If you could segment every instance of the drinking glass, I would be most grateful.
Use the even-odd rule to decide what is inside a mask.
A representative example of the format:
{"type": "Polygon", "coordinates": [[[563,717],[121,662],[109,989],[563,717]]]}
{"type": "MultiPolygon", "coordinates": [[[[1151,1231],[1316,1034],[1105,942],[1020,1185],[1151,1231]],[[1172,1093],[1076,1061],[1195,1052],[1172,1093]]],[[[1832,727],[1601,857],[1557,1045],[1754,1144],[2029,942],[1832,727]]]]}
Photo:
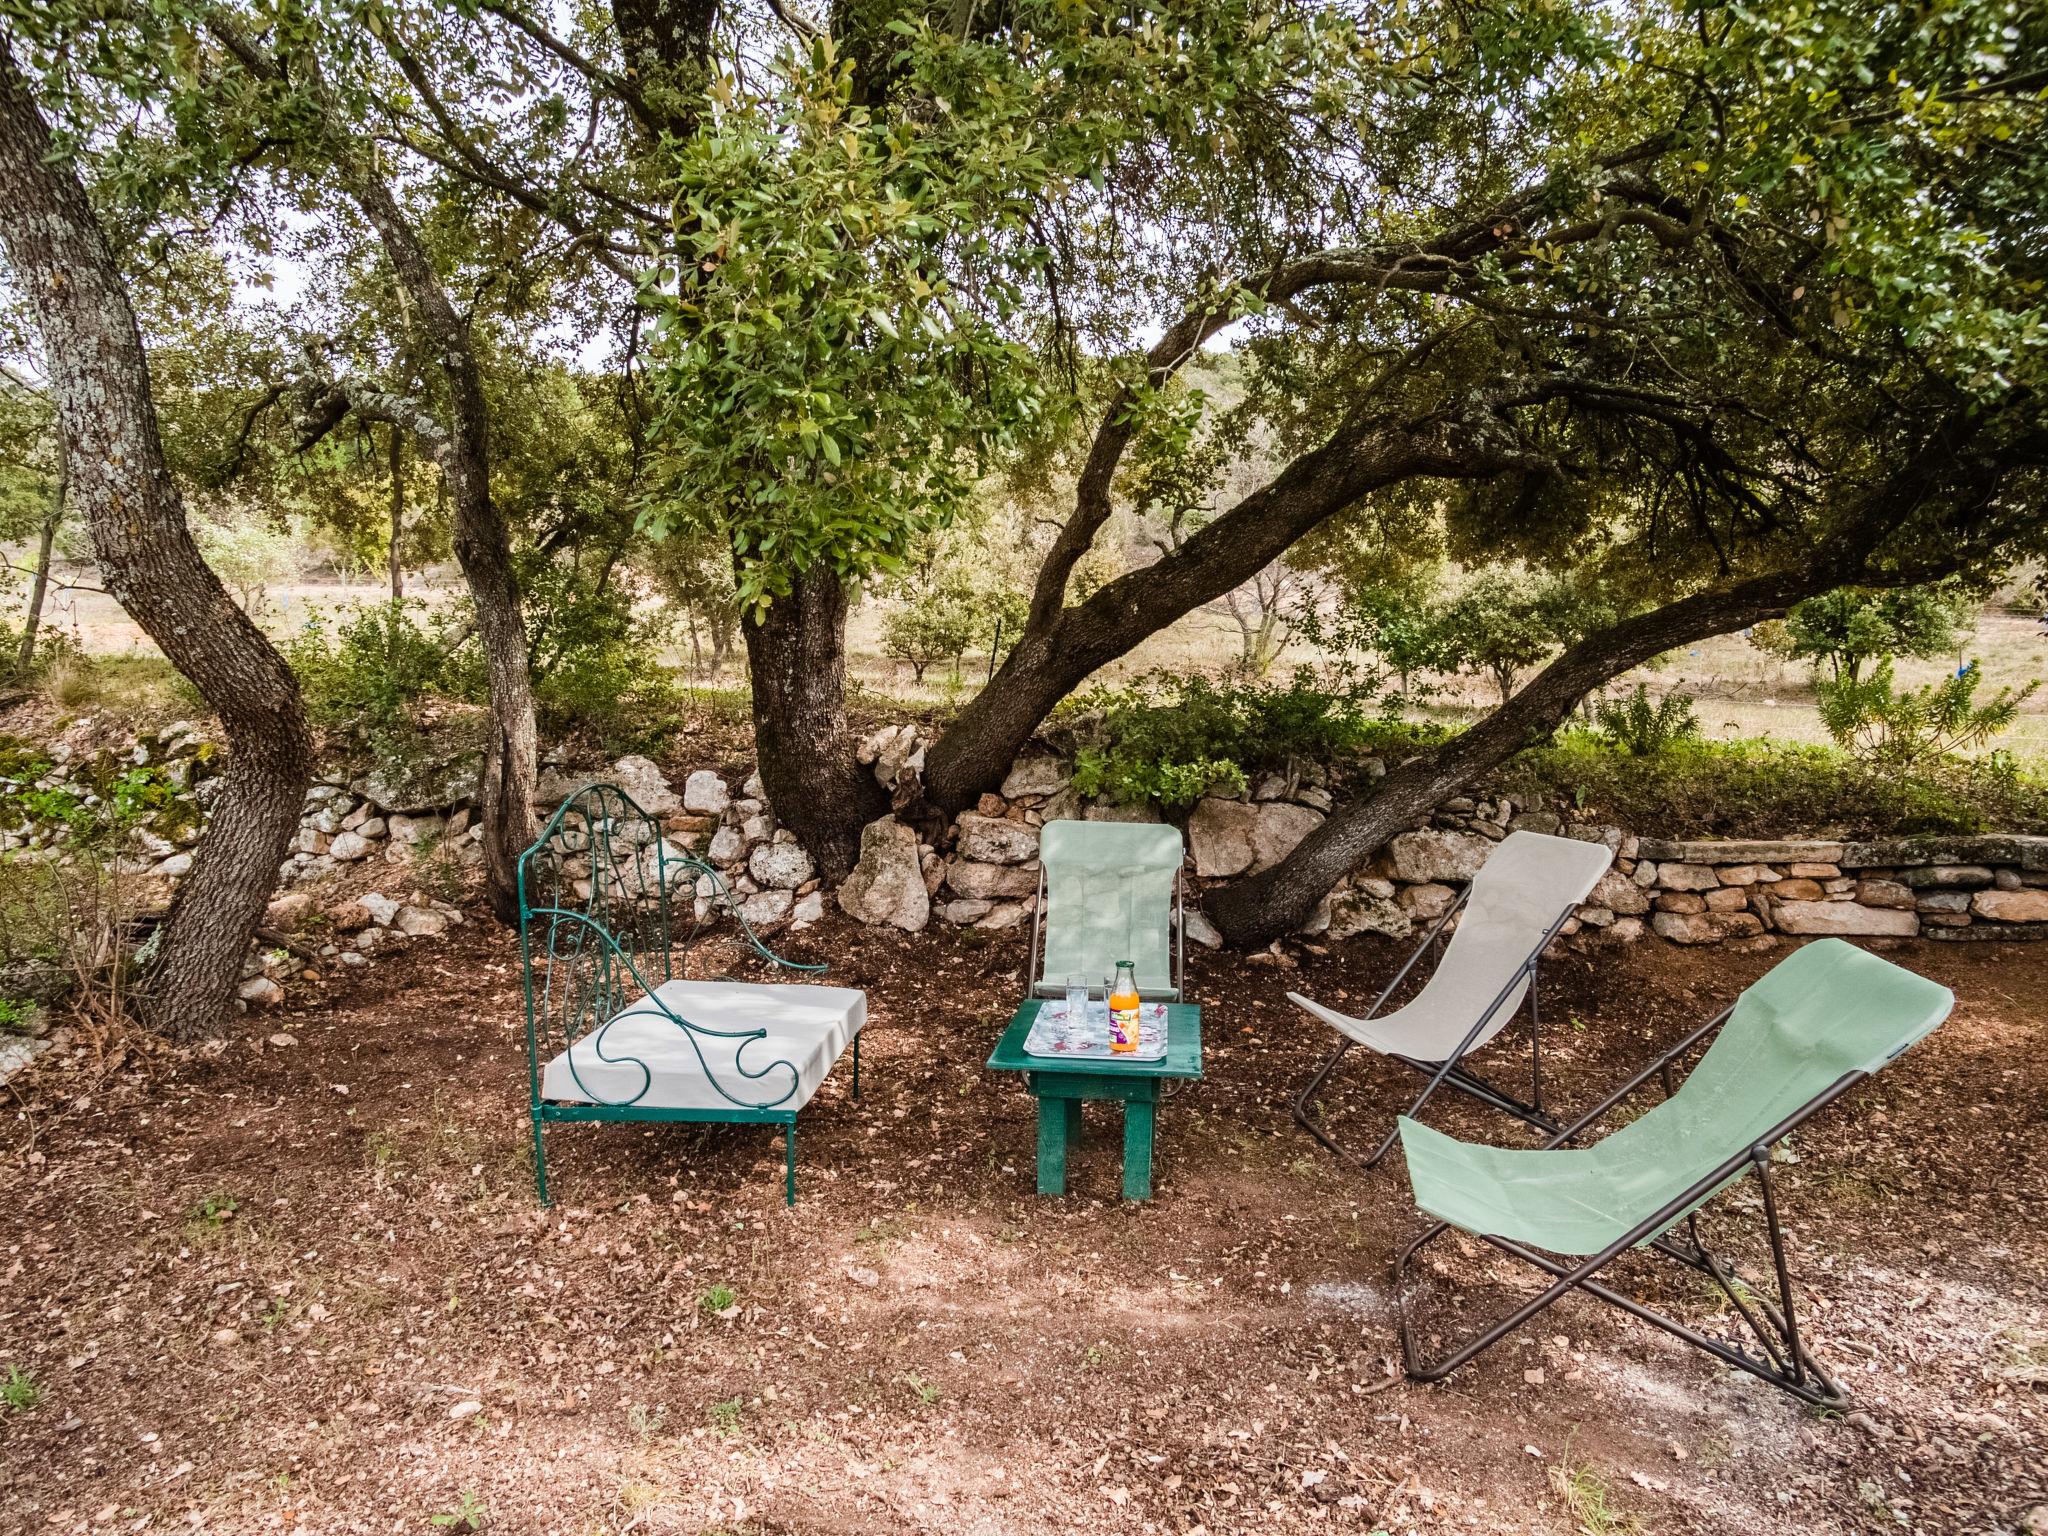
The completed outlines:
{"type": "Polygon", "coordinates": [[[1064,1008],[1062,1012],[1058,1039],[1061,1044],[1070,1044],[1076,1037],[1085,1038],[1086,1023],[1090,989],[1089,979],[1085,974],[1073,973],[1066,976],[1064,1008]]]}

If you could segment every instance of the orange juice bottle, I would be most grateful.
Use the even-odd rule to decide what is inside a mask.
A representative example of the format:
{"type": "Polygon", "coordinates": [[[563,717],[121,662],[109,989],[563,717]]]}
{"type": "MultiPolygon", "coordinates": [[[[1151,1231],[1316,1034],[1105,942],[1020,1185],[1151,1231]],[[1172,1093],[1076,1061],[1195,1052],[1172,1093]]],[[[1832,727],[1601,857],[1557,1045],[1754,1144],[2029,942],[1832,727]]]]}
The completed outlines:
{"type": "Polygon", "coordinates": [[[1115,976],[1109,991],[1108,1004],[1109,1018],[1108,1043],[1111,1053],[1130,1053],[1140,1049],[1140,1003],[1133,962],[1124,960],[1116,963],[1115,976]]]}

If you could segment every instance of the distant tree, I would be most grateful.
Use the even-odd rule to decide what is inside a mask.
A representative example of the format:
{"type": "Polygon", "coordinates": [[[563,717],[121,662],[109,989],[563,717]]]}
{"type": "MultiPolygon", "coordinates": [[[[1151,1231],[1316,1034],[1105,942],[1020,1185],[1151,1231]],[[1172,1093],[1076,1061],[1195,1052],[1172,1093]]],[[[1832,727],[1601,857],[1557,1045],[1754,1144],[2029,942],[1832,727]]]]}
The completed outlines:
{"type": "Polygon", "coordinates": [[[1844,587],[1794,605],[1780,625],[1765,628],[1757,643],[1790,659],[1805,660],[1826,668],[1832,681],[1858,681],[1868,663],[1891,655],[1935,660],[1953,655],[1974,620],[1975,601],[1953,584],[1911,586],[1885,590],[1844,587]]]}
{"type": "Polygon", "coordinates": [[[972,591],[958,582],[941,582],[904,593],[883,620],[882,639],[886,653],[911,665],[914,681],[921,683],[929,667],[938,661],[953,660],[957,674],[958,662],[983,627],[972,591]]]}

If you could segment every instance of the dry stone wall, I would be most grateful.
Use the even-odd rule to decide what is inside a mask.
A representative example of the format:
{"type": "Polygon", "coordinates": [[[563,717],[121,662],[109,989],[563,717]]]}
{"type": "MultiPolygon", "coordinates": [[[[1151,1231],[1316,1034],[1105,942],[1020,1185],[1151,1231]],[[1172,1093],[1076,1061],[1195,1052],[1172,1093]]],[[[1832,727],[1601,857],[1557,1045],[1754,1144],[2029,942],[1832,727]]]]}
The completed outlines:
{"type": "MultiPolygon", "coordinates": [[[[1672,841],[1573,818],[1567,808],[1527,804],[1511,795],[1451,797],[1426,824],[1399,835],[1330,891],[1302,932],[1328,942],[1368,933],[1404,939],[1441,914],[1510,831],[1525,829],[1605,843],[1614,864],[1560,935],[1582,948],[1659,938],[1682,945],[1770,946],[1779,934],[1998,943],[2048,938],[2048,838],[2018,835],[1842,840],[1672,841]]],[[[805,929],[823,919],[829,898],[853,920],[917,933],[932,923],[1000,932],[1030,922],[1037,902],[1039,829],[1049,820],[1162,821],[1158,810],[1094,802],[1077,793],[1072,765],[1039,748],[1018,759],[1001,786],[928,842],[910,825],[887,816],[866,828],[856,871],[835,893],[824,890],[811,857],[776,820],[758,778],[696,768],[675,784],[657,763],[638,755],[575,770],[556,763],[544,770],[538,800],[549,807],[593,780],[616,782],[660,822],[667,848],[711,866],[694,893],[698,917],[709,916],[722,880],[757,933],[805,929]]],[[[395,784],[383,775],[332,776],[313,786],[240,990],[245,1006],[274,1006],[305,966],[361,966],[389,947],[440,934],[464,915],[434,891],[481,860],[474,820],[475,765],[455,762],[395,784]]],[[[1279,864],[1333,807],[1327,776],[1311,764],[1292,772],[1263,774],[1243,797],[1207,796],[1179,818],[1188,841],[1189,937],[1213,947],[1221,938],[1199,910],[1203,891],[1279,864]]],[[[162,902],[189,867],[212,800],[216,749],[186,723],[140,738],[120,762],[154,770],[169,789],[169,801],[133,828],[116,867],[162,902]]],[[[883,728],[860,745],[860,758],[893,791],[921,771],[926,745],[914,724],[883,728]]],[[[63,856],[63,829],[0,816],[0,855],[63,856]]],[[[39,781],[12,789],[90,795],[88,768],[59,752],[39,781]]]]}

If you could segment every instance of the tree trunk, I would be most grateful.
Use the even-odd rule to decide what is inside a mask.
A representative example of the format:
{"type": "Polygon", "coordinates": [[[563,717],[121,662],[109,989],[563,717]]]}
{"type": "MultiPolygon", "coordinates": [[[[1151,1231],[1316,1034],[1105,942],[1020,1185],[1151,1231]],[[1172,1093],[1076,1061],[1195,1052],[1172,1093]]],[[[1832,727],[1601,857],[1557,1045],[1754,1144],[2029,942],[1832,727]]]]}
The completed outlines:
{"type": "Polygon", "coordinates": [[[28,606],[25,614],[16,665],[16,679],[26,684],[33,668],[37,642],[48,590],[55,541],[66,507],[69,482],[69,455],[64,434],[60,427],[55,433],[57,464],[52,499],[41,526],[28,606]]]}
{"type": "Polygon", "coordinates": [[[403,435],[394,423],[390,428],[388,463],[390,480],[388,569],[391,600],[395,606],[405,598],[401,548],[405,503],[402,473],[403,451],[403,435]]]}
{"type": "MultiPolygon", "coordinates": [[[[1489,388],[1479,388],[1440,409],[1414,419],[1380,418],[1348,425],[1322,446],[1305,454],[1154,564],[1111,581],[1080,605],[1062,605],[1063,576],[1086,547],[1075,530],[1097,520],[1082,507],[1043,568],[1025,632],[990,685],[966,705],[931,750],[926,771],[927,795],[940,810],[955,815],[997,784],[1047,713],[1096,670],[1127,653],[1166,625],[1232,591],[1264,569],[1316,526],[1375,490],[1419,476],[1475,478],[1532,466],[1529,452],[1496,413],[1499,403],[1489,388]]],[[[1076,502],[1095,496],[1088,490],[1090,469],[1076,502]]]]}
{"type": "Polygon", "coordinates": [[[494,913],[509,925],[519,921],[517,862],[534,833],[534,799],[538,754],[527,640],[507,525],[490,495],[487,404],[468,325],[449,300],[428,255],[382,175],[358,148],[338,152],[335,165],[347,191],[369,219],[411,302],[412,310],[447,383],[450,420],[438,457],[452,505],[455,553],[472,596],[488,676],[491,717],[479,806],[488,894],[494,913]]]}
{"type": "Polygon", "coordinates": [[[1278,866],[1212,893],[1205,904],[1210,915],[1232,945],[1257,948],[1298,930],[1337,881],[1399,833],[1422,824],[1439,803],[1560,725],[1586,693],[1669,649],[1780,615],[1793,602],[1836,583],[1834,577],[1802,571],[1756,578],[1722,591],[1698,594],[1626,620],[1569,648],[1499,709],[1434,750],[1387,773],[1366,798],[1340,806],[1278,866]]]}
{"type": "Polygon", "coordinates": [[[889,799],[869,770],[857,762],[845,716],[845,630],[848,602],[839,577],[820,566],[797,578],[790,596],[775,599],[760,620],[745,615],[741,626],[748,654],[759,773],[776,816],[810,853],[829,882],[843,880],[857,860],[862,827],[889,811],[889,799]]]}
{"type": "Polygon", "coordinates": [[[16,280],[32,304],[47,354],[59,428],[67,442],[69,489],[84,509],[107,588],[196,687],[222,723],[230,748],[222,786],[192,870],[179,887],[161,930],[159,948],[135,995],[145,1023],[172,1036],[189,1037],[217,1027],[232,1002],[241,967],[298,819],[311,770],[310,735],[295,679],[281,656],[231,598],[199,553],[164,457],[145,356],[125,287],[77,175],[56,148],[6,45],[0,42],[0,230],[16,280]]]}

